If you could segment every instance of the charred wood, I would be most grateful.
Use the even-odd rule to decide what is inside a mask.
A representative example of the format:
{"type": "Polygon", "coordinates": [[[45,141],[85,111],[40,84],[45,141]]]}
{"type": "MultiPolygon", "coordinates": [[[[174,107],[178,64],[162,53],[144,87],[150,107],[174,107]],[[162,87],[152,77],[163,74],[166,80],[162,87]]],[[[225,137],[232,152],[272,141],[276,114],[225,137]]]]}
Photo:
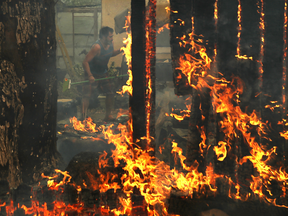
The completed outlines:
{"type": "Polygon", "coordinates": [[[31,184],[37,181],[42,172],[48,170],[52,171],[57,165],[58,157],[56,151],[56,108],[57,94],[56,61],[55,18],[54,5],[53,1],[40,1],[32,0],[27,5],[26,1],[15,1],[17,2],[5,1],[1,1],[0,24],[0,57],[1,73],[0,77],[1,93],[1,115],[0,119],[1,125],[1,137],[5,137],[0,144],[1,148],[0,159],[0,171],[5,174],[0,179],[7,179],[11,187],[16,187],[22,183],[31,184]],[[10,172],[5,172],[7,167],[10,172]]]}
{"type": "Polygon", "coordinates": [[[182,77],[182,79],[177,78],[182,72],[176,69],[179,66],[178,61],[179,57],[185,52],[187,52],[187,50],[179,45],[180,38],[184,35],[188,35],[191,31],[192,27],[191,19],[192,13],[192,0],[170,0],[170,37],[171,55],[173,75],[173,79],[175,90],[175,95],[186,95],[191,94],[191,88],[188,84],[187,78],[182,77]],[[176,23],[180,20],[185,21],[185,25],[180,25],[176,23]]]}
{"type": "Polygon", "coordinates": [[[130,105],[132,116],[133,136],[133,140],[136,141],[136,140],[146,136],[145,99],[145,51],[146,47],[145,38],[145,0],[131,0],[131,21],[132,43],[132,69],[133,79],[132,84],[133,90],[133,94],[130,98],[130,105]]]}

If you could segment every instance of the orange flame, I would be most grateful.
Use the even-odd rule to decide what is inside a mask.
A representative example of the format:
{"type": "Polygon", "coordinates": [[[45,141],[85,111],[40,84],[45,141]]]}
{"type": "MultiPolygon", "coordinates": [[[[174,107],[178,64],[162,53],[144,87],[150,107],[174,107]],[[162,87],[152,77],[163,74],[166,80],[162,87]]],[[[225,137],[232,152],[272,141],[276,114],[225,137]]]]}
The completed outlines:
{"type": "Polygon", "coordinates": [[[166,29],[170,29],[169,24],[170,23],[166,23],[166,24],[159,28],[158,29],[157,33],[159,34],[164,31],[165,27],[166,29]]]}
{"type": "MultiPolygon", "coordinates": [[[[254,127],[259,136],[270,141],[272,140],[267,137],[268,129],[267,125],[261,121],[254,110],[251,114],[244,113],[239,106],[239,98],[238,94],[242,94],[243,90],[243,86],[242,82],[239,78],[235,78],[231,81],[227,81],[219,72],[220,77],[218,78],[214,77],[208,73],[209,71],[211,61],[205,53],[205,48],[200,46],[200,45],[186,39],[182,45],[190,44],[195,52],[195,54],[199,53],[200,58],[196,58],[197,55],[184,54],[179,60],[180,65],[178,69],[182,70],[182,74],[186,76],[191,86],[201,91],[203,87],[210,88],[214,100],[212,104],[217,113],[221,116],[222,120],[219,123],[221,131],[225,134],[223,140],[219,142],[219,146],[214,148],[218,157],[218,159],[223,160],[227,154],[227,147],[230,148],[231,143],[238,137],[237,130],[241,133],[245,142],[250,146],[250,156],[246,156],[239,160],[240,165],[244,163],[248,160],[253,164],[258,173],[259,177],[252,176],[252,181],[250,184],[250,189],[261,198],[262,197],[265,201],[276,204],[276,199],[271,199],[264,195],[261,188],[264,187],[268,192],[269,188],[269,182],[273,179],[279,182],[280,185],[288,180],[288,174],[281,168],[273,168],[267,163],[271,158],[271,156],[276,154],[276,146],[268,150],[263,150],[261,145],[256,142],[256,138],[251,135],[251,131],[254,127]]],[[[244,199],[240,194],[240,185],[235,184],[236,192],[233,197],[244,199]]],[[[248,196],[244,196],[246,200],[248,196]]]]}
{"type": "MultiPolygon", "coordinates": [[[[113,213],[117,215],[124,214],[131,214],[132,210],[131,196],[134,186],[138,189],[148,205],[146,207],[150,215],[158,215],[156,210],[152,210],[148,207],[158,204],[162,209],[164,215],[168,215],[165,203],[171,192],[171,188],[176,188],[187,196],[200,195],[214,194],[217,192],[216,179],[220,178],[226,180],[230,186],[228,196],[235,199],[247,200],[251,194],[242,194],[241,185],[235,182],[229,177],[215,173],[212,164],[207,165],[205,173],[198,172],[199,165],[196,160],[192,166],[185,164],[186,158],[176,142],[172,141],[172,152],[180,161],[182,168],[185,172],[175,169],[171,170],[169,165],[149,155],[149,149],[142,150],[137,143],[133,143],[131,133],[131,119],[127,125],[119,124],[117,128],[120,132],[114,133],[111,129],[113,125],[103,128],[102,132],[109,145],[114,143],[115,149],[111,152],[115,167],[125,164],[122,168],[125,173],[121,177],[109,172],[103,174],[99,171],[100,176],[97,180],[91,173],[87,175],[94,189],[99,189],[102,193],[112,188],[115,190],[121,188],[126,195],[125,199],[119,196],[119,202],[122,206],[116,210],[111,210],[106,206],[101,206],[99,211],[103,214],[113,213]],[[121,186],[113,181],[117,178],[121,178],[121,186]]],[[[189,45],[193,55],[185,53],[179,60],[179,68],[187,78],[188,84],[200,92],[204,88],[210,88],[213,99],[212,106],[221,119],[219,123],[220,130],[224,135],[223,139],[213,148],[219,161],[223,161],[229,152],[230,145],[238,138],[240,132],[244,141],[249,147],[250,155],[240,158],[239,163],[241,165],[248,161],[252,163],[256,173],[251,175],[250,188],[253,193],[267,202],[280,207],[288,206],[276,204],[276,199],[272,199],[262,192],[265,190],[273,195],[270,189],[271,181],[277,181],[282,188],[282,198],[286,193],[286,189],[288,182],[288,175],[283,167],[275,168],[268,163],[272,156],[277,154],[275,146],[267,150],[257,142],[252,130],[265,139],[272,141],[267,136],[269,131],[267,123],[262,122],[255,110],[249,114],[243,112],[240,107],[238,95],[243,92],[243,84],[239,78],[234,78],[230,81],[226,80],[220,72],[215,78],[210,71],[211,60],[206,53],[205,47],[194,42],[192,30],[189,38],[182,38],[181,46],[189,45]]],[[[55,201],[53,210],[48,212],[46,203],[41,207],[37,201],[32,201],[32,207],[21,206],[27,214],[53,215],[65,215],[67,210],[74,210],[80,213],[84,208],[82,202],[75,205],[67,205],[61,201],[55,201]]],[[[64,176],[60,183],[55,182],[58,175],[50,177],[42,175],[42,177],[48,179],[49,188],[57,190],[62,186],[70,182],[71,176],[66,172],[54,170],[64,176]]],[[[199,145],[201,154],[207,149],[205,126],[198,127],[202,140],[199,145]]],[[[102,168],[108,166],[107,155],[105,151],[99,158],[98,166],[102,168]]],[[[261,38],[262,43],[264,44],[264,23],[263,0],[262,1],[260,27],[263,31],[261,38]]],[[[13,215],[15,208],[12,201],[6,208],[7,215],[13,215]]],[[[151,77],[148,76],[147,87],[147,95],[151,94],[151,77]]],[[[75,121],[75,125],[84,130],[88,130],[86,126],[78,125],[80,123],[75,121]]],[[[260,56],[260,67],[263,67],[260,56]]],[[[146,139],[150,138],[148,131],[146,139]]],[[[287,132],[281,134],[285,137],[287,132]]],[[[77,187],[78,191],[82,188],[77,187]]],[[[94,126],[92,121],[90,125],[94,126]]]]}
{"type": "Polygon", "coordinates": [[[82,122],[77,120],[77,118],[76,117],[72,117],[71,119],[70,117],[70,123],[73,123],[73,126],[75,130],[83,131],[85,132],[89,132],[94,133],[99,131],[96,128],[96,124],[92,122],[94,121],[89,117],[82,122]]]}
{"type": "Polygon", "coordinates": [[[48,186],[49,190],[57,190],[62,186],[70,182],[71,178],[72,178],[67,171],[62,171],[58,169],[55,169],[55,172],[58,173],[62,174],[63,176],[63,180],[58,183],[53,180],[59,177],[58,175],[51,176],[53,177],[47,176],[45,176],[42,172],[41,177],[44,178],[48,179],[47,184],[47,188],[48,186]]]}
{"type": "Polygon", "coordinates": [[[123,42],[126,45],[120,49],[123,51],[126,58],[128,68],[128,72],[127,72],[129,76],[128,80],[126,81],[126,85],[122,86],[122,90],[117,92],[117,93],[122,95],[127,92],[131,97],[133,95],[132,80],[133,82],[132,69],[132,57],[131,53],[132,37],[131,32],[128,32],[128,29],[130,29],[131,23],[131,18],[130,13],[126,18],[125,25],[126,31],[126,35],[128,37],[124,39],[123,42]]]}
{"type": "Polygon", "coordinates": [[[116,116],[117,119],[122,116],[125,115],[129,115],[129,110],[124,110],[120,108],[118,113],[117,114],[117,118],[116,116]]]}
{"type": "Polygon", "coordinates": [[[237,36],[238,40],[237,45],[237,54],[234,56],[238,59],[251,60],[253,60],[253,56],[249,57],[246,55],[241,55],[241,51],[240,49],[241,45],[241,41],[242,25],[242,11],[241,0],[238,0],[238,9],[237,13],[238,27],[238,31],[237,36]]]}
{"type": "Polygon", "coordinates": [[[183,110],[179,112],[184,115],[180,115],[173,113],[167,114],[169,113],[165,113],[166,116],[170,116],[174,118],[179,121],[181,121],[188,117],[190,117],[190,115],[191,111],[189,110],[183,110]]]}
{"type": "MultiPolygon", "coordinates": [[[[215,27],[215,31],[217,34],[218,22],[218,0],[215,0],[214,7],[214,17],[215,25],[214,23],[215,27]]],[[[214,62],[216,62],[217,54],[217,43],[215,43],[214,46],[214,59],[213,57],[214,62]]],[[[193,31],[192,32],[193,34],[193,31]]]]}
{"type": "Polygon", "coordinates": [[[219,161],[223,161],[226,158],[227,154],[227,148],[226,150],[227,143],[223,141],[219,141],[218,144],[218,146],[216,146],[213,148],[216,154],[217,158],[219,161]]]}
{"type": "Polygon", "coordinates": [[[199,152],[202,157],[204,157],[204,155],[205,151],[209,148],[208,147],[206,144],[206,132],[204,126],[201,127],[201,129],[197,126],[198,131],[200,132],[202,141],[199,144],[199,152]]]}
{"type": "Polygon", "coordinates": [[[238,32],[237,36],[238,40],[237,45],[237,56],[241,57],[240,56],[240,44],[241,40],[242,24],[242,19],[241,15],[242,9],[241,4],[241,0],[238,0],[238,9],[237,13],[238,25],[238,32]]]}

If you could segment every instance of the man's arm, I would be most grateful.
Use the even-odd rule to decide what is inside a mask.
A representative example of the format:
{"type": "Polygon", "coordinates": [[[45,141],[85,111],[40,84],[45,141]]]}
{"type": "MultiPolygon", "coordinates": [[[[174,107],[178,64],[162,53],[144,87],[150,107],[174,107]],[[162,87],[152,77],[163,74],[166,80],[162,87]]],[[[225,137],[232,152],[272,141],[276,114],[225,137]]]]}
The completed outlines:
{"type": "Polygon", "coordinates": [[[93,82],[95,78],[93,76],[90,69],[89,64],[89,63],[94,57],[99,55],[100,53],[101,48],[99,44],[95,44],[88,53],[85,58],[82,64],[84,69],[88,75],[90,82],[93,82]]]}
{"type": "Polygon", "coordinates": [[[116,56],[122,52],[121,48],[117,50],[114,50],[112,56],[112,57],[116,56]]]}

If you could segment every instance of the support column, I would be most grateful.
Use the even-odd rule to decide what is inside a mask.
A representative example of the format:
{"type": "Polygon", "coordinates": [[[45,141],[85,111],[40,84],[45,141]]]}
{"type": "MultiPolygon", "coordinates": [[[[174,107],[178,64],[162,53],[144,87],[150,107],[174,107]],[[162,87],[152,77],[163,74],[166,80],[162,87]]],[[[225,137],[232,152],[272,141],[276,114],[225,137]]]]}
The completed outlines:
{"type": "Polygon", "coordinates": [[[130,107],[132,116],[133,138],[134,142],[142,137],[146,136],[145,99],[145,37],[145,0],[131,0],[131,21],[132,43],[132,71],[133,79],[132,84],[133,90],[133,94],[130,98],[130,107]]]}

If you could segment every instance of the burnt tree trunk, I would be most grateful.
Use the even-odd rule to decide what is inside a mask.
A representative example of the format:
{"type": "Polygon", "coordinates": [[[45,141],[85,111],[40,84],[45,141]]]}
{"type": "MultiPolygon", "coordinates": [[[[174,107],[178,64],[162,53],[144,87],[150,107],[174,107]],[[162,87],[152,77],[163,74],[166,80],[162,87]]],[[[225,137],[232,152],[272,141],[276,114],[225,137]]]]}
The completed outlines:
{"type": "Polygon", "coordinates": [[[131,0],[131,21],[132,43],[132,71],[133,79],[132,84],[133,90],[133,94],[130,98],[130,106],[132,115],[133,137],[134,142],[142,137],[146,136],[145,99],[145,40],[145,0],[131,0]]]}
{"type": "Polygon", "coordinates": [[[38,181],[42,172],[49,171],[55,167],[57,162],[56,141],[57,82],[56,77],[56,54],[55,23],[54,0],[25,0],[13,1],[5,0],[1,2],[0,21],[0,82],[1,90],[0,141],[0,179],[9,181],[10,187],[17,187],[21,182],[29,184],[38,181]]]}

